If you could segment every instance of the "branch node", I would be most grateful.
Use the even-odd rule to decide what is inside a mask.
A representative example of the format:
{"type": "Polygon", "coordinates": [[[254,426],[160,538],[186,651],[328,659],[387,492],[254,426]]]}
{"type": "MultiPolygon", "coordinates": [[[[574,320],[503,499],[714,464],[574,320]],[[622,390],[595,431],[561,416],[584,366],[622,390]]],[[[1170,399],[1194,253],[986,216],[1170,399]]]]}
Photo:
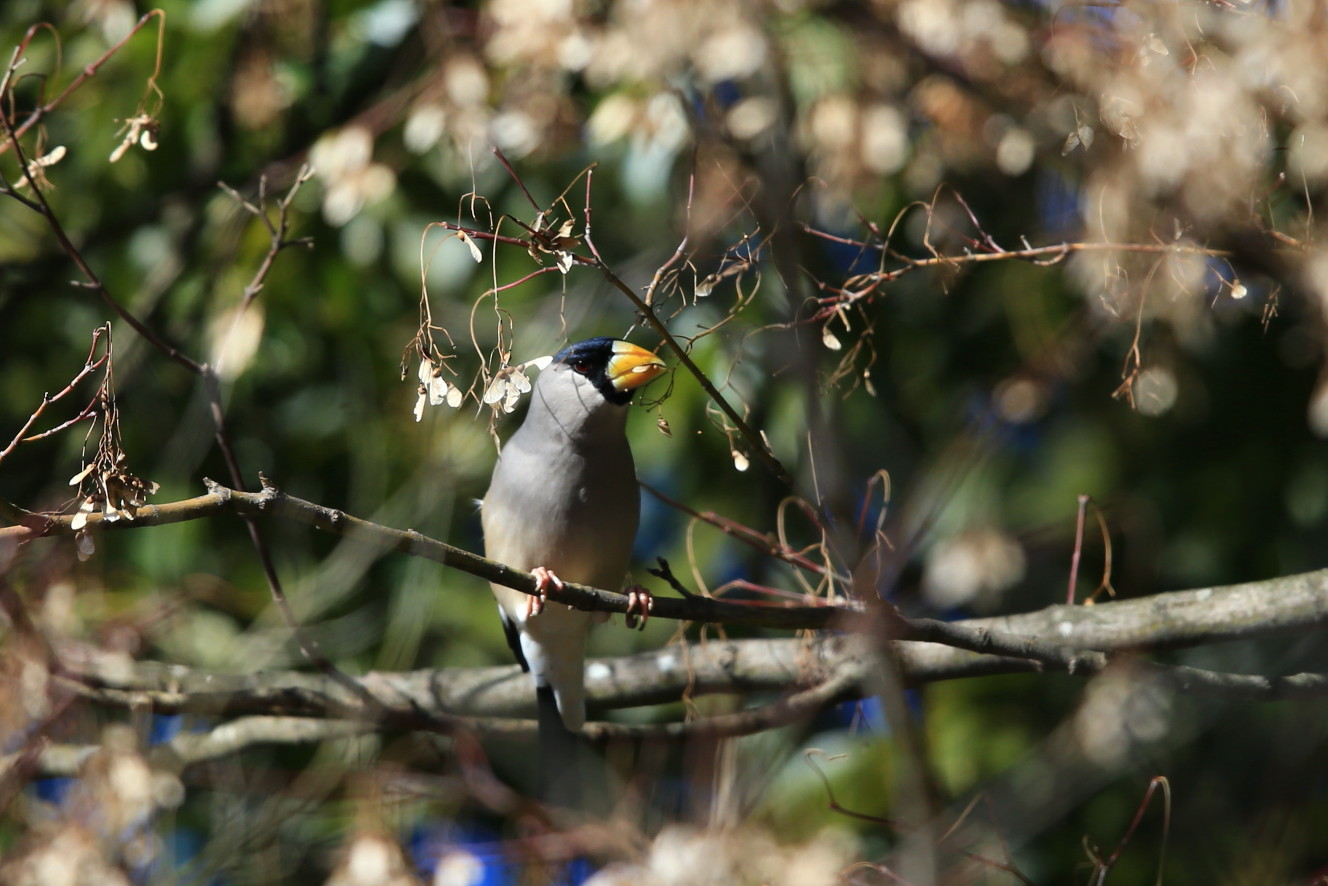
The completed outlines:
{"type": "Polygon", "coordinates": [[[683,586],[673,573],[667,560],[662,557],[656,557],[659,568],[647,568],[648,573],[666,582],[676,591],[685,598],[693,598],[698,596],[683,586]]]}

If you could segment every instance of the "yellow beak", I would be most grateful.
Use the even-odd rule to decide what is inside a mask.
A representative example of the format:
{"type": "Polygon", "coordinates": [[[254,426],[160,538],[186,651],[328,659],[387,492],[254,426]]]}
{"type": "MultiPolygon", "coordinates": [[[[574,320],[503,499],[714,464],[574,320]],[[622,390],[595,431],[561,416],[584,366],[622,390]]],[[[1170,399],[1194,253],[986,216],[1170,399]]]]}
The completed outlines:
{"type": "Polygon", "coordinates": [[[629,342],[617,340],[613,344],[614,355],[608,360],[607,373],[614,388],[620,391],[629,391],[640,387],[655,379],[666,370],[666,364],[654,354],[629,342]]]}

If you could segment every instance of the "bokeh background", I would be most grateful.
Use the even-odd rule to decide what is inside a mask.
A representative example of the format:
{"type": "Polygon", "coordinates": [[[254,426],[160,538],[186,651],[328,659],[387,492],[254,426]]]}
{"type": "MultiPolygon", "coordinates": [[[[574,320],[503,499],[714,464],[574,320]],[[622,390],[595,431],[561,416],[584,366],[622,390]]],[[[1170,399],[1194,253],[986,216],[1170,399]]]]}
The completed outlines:
{"type": "MultiPolygon", "coordinates": [[[[1136,597],[1323,568],[1328,504],[1328,385],[1323,374],[1328,267],[1316,210],[1328,171],[1328,25],[1308,4],[897,2],[346,2],[171,2],[129,37],[148,7],[122,0],[8,2],[0,10],[0,46],[23,46],[3,102],[12,121],[61,94],[89,64],[116,50],[21,137],[59,225],[120,304],[194,359],[219,366],[228,428],[249,486],[261,471],[292,495],[479,550],[476,507],[510,417],[479,401],[504,354],[519,364],[591,335],[628,335],[651,348],[660,340],[596,269],[552,270],[509,288],[553,259],[480,239],[480,262],[440,222],[520,237],[540,206],[584,236],[588,168],[596,248],[618,277],[641,292],[687,239],[651,306],[784,462],[840,543],[835,568],[849,568],[881,525],[893,545],[879,591],[911,613],[952,617],[1032,610],[1065,600],[1080,495],[1091,496],[1077,595],[1136,597]],[[463,403],[414,415],[422,298],[463,403]],[[270,233],[219,182],[276,213],[304,163],[316,171],[289,203],[291,237],[251,302],[243,297],[270,247],[270,233]],[[149,140],[126,142],[136,116],[149,140]]],[[[1328,876],[1328,711],[1321,702],[1229,703],[1140,691],[1126,679],[1038,676],[975,679],[920,688],[909,696],[932,772],[956,816],[972,798],[992,837],[979,854],[1012,863],[1032,882],[1086,882],[1128,831],[1152,777],[1165,776],[1173,793],[1167,829],[1156,797],[1109,876],[1138,883],[1162,867],[1167,883],[1314,883],[1328,876]]],[[[385,798],[373,774],[394,767],[446,773],[449,755],[406,735],[246,753],[181,778],[181,794],[121,834],[87,844],[129,882],[304,882],[340,876],[352,834],[381,833],[419,875],[443,882],[513,882],[522,861],[507,842],[520,826],[443,789],[385,798]]],[[[221,518],[101,536],[86,562],[66,540],[0,549],[6,580],[48,635],[144,658],[233,673],[307,666],[274,607],[242,523],[221,518]]],[[[131,471],[158,484],[157,503],[201,494],[204,476],[228,482],[200,381],[128,329],[91,291],[39,212],[0,197],[0,442],[81,368],[94,329],[111,321],[121,441],[131,471]]],[[[768,839],[796,846],[816,874],[784,866],[773,882],[892,882],[878,863],[904,839],[891,827],[895,730],[866,702],[830,711],[820,722],[734,742],[724,814],[709,820],[689,802],[685,758],[659,763],[660,802],[631,820],[644,847],[667,821],[746,821],[712,857],[778,858],[768,839]],[[846,816],[801,752],[812,745],[839,756],[820,763],[846,816]]],[[[298,618],[346,672],[507,663],[508,653],[482,581],[273,520],[262,525],[298,618]]],[[[726,425],[695,381],[682,372],[654,386],[630,425],[641,478],[673,498],[807,547],[822,537],[726,425]]],[[[638,569],[662,554],[689,585],[747,596],[833,592],[645,494],[638,569]]],[[[0,498],[30,510],[75,508],[69,481],[96,445],[83,426],[14,448],[0,463],[0,498]]],[[[74,706],[32,728],[17,691],[4,690],[11,755],[33,738],[137,746],[208,723],[74,706]]],[[[77,783],[6,782],[0,854],[25,852],[76,817],[77,783]]],[[[1174,653],[1173,660],[1256,674],[1318,669],[1323,641],[1315,635],[1174,653]]],[[[684,639],[659,619],[643,633],[600,629],[592,652],[612,656],[684,639]]],[[[1018,882],[1007,869],[946,855],[944,882],[1018,882]]],[[[71,418],[96,391],[97,375],[40,420],[37,431],[71,418]]],[[[683,717],[680,704],[611,715],[631,721],[683,717]]],[[[0,158],[8,187],[29,197],[11,146],[0,158]]],[[[520,749],[497,749],[494,767],[519,769],[520,749]]],[[[702,713],[742,703],[702,698],[702,713]]]]}

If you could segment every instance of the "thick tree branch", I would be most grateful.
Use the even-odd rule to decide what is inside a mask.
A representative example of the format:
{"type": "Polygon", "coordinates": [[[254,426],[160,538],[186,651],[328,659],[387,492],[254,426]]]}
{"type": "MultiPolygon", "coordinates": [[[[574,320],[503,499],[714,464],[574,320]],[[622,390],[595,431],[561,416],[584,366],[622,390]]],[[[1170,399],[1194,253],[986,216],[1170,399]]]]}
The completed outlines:
{"type": "MultiPolygon", "coordinates": [[[[889,624],[895,638],[945,644],[937,660],[954,668],[965,655],[952,647],[974,653],[1029,659],[1060,669],[1078,667],[1065,650],[1110,651],[1167,649],[1309,629],[1328,625],[1328,569],[1230,586],[1171,592],[1151,597],[1086,606],[1052,606],[1038,612],[953,623],[892,617],[889,624]]],[[[89,515],[87,526],[94,529],[138,528],[231,513],[292,519],[378,547],[423,557],[532,595],[536,587],[532,576],[416,532],[385,527],[285,494],[268,483],[259,493],[239,492],[207,480],[209,493],[192,499],[137,509],[133,521],[108,521],[98,514],[89,515]]],[[[656,598],[652,617],[781,629],[849,628],[862,610],[848,605],[792,606],[731,602],[695,596],[684,599],[656,598]]],[[[558,601],[586,610],[626,613],[629,599],[623,594],[568,583],[558,601]]],[[[19,526],[0,528],[0,537],[24,542],[48,535],[72,535],[70,515],[33,514],[19,526]]]]}
{"type": "MultiPolygon", "coordinates": [[[[136,662],[91,648],[68,645],[58,650],[59,680],[73,694],[110,707],[235,718],[204,734],[184,737],[156,751],[163,764],[181,768],[260,745],[309,743],[385,729],[419,729],[516,738],[533,736],[530,708],[530,680],[515,667],[364,674],[353,690],[326,675],[295,672],[226,675],[152,662],[136,662]],[[360,703],[365,694],[378,700],[372,711],[360,703]]],[[[1118,666],[1135,679],[1175,691],[1213,694],[1230,699],[1267,701],[1328,695],[1328,674],[1277,676],[1233,674],[1138,659],[1137,652],[1264,636],[1321,625],[1328,607],[1328,571],[1232,587],[1178,592],[1150,598],[1088,606],[1055,606],[1036,612],[949,624],[924,620],[901,621],[905,633],[943,642],[897,641],[896,647],[903,678],[911,684],[989,673],[1055,671],[1088,678],[1118,666]]],[[[870,661],[867,638],[822,633],[812,638],[715,642],[587,663],[588,697],[594,711],[659,703],[707,693],[782,693],[773,703],[700,720],[645,726],[592,722],[584,731],[590,741],[676,739],[689,735],[723,736],[749,734],[807,718],[831,702],[861,696],[870,661]]],[[[91,749],[54,745],[41,751],[38,767],[47,774],[69,774],[91,749]]],[[[172,514],[144,508],[141,517],[165,522],[172,514]]],[[[413,544],[440,544],[404,533],[413,544]]],[[[273,497],[263,507],[281,507],[273,497]]]]}
{"type": "MultiPolygon", "coordinates": [[[[184,733],[150,750],[148,759],[155,767],[178,772],[190,766],[231,756],[257,746],[303,744],[353,737],[378,731],[379,725],[367,720],[326,719],[292,716],[245,716],[224,723],[204,733],[184,733]]],[[[613,740],[678,739],[694,735],[715,737],[753,734],[810,717],[827,704],[851,693],[861,675],[857,667],[846,667],[822,683],[794,693],[771,704],[693,721],[661,724],[657,726],[632,726],[601,722],[588,723],[582,731],[587,739],[598,744],[613,740]]],[[[38,770],[45,776],[74,776],[101,745],[48,745],[40,750],[37,761],[38,770]]],[[[474,719],[465,728],[482,735],[534,739],[538,727],[534,720],[474,719]]],[[[0,775],[26,753],[21,752],[0,758],[0,775]]],[[[322,676],[332,686],[338,685],[322,676]]]]}
{"type": "MultiPolygon", "coordinates": [[[[241,676],[205,673],[148,661],[125,667],[91,659],[82,663],[83,684],[65,678],[79,694],[98,703],[163,713],[246,714],[203,733],[183,734],[150,752],[154,765],[174,771],[264,745],[309,743],[356,736],[386,728],[456,729],[492,737],[533,739],[537,727],[531,719],[504,719],[507,714],[529,714],[529,680],[515,668],[453,669],[364,676],[363,689],[384,700],[389,722],[344,718],[333,712],[352,711],[357,694],[323,674],[279,673],[241,676]],[[481,716],[457,717],[458,706],[481,716]]],[[[871,659],[858,641],[835,637],[812,641],[739,641],[689,649],[686,656],[674,648],[621,659],[592,661],[587,670],[587,688],[592,704],[614,706],[662,700],[667,688],[673,693],[802,687],[770,704],[698,720],[641,726],[588,722],[583,733],[592,742],[752,734],[808,718],[832,702],[858,697],[871,659]]],[[[1137,676],[1173,690],[1214,693],[1229,698],[1265,701],[1328,695],[1328,674],[1301,674],[1284,677],[1228,674],[1137,660],[1123,654],[1081,653],[1077,676],[1097,675],[1120,659],[1137,676]]],[[[40,750],[37,766],[44,775],[73,775],[98,746],[50,745],[40,750]]],[[[918,679],[914,654],[927,644],[900,643],[901,662],[910,681],[918,679]]],[[[0,773],[26,753],[0,758],[0,773]]],[[[984,661],[1027,665],[987,656],[984,661]]]]}
{"type": "MultiPolygon", "coordinates": [[[[1082,633],[1086,648],[1071,650],[1041,638],[1057,635],[1070,607],[1056,606],[1034,613],[957,623],[948,629],[1008,647],[1021,646],[1030,659],[983,654],[930,642],[901,641],[896,644],[902,676],[911,685],[999,673],[1054,671],[1090,678],[1118,662],[1127,663],[1136,675],[1177,691],[1200,692],[1247,700],[1274,700],[1321,696],[1328,692],[1328,679],[1318,674],[1274,676],[1231,674],[1141,660],[1132,653],[1143,648],[1180,645],[1175,631],[1142,631],[1133,618],[1146,619],[1163,601],[1161,597],[1090,607],[1109,616],[1082,633]],[[999,635],[991,630],[997,620],[1006,627],[999,635]],[[1153,634],[1155,642],[1141,642],[1141,634],[1153,634]]],[[[812,638],[743,640],[662,649],[625,657],[589,661],[586,671],[587,697],[594,711],[672,702],[688,695],[801,691],[849,671],[860,677],[856,664],[866,659],[860,640],[841,635],[823,634],[812,638]]],[[[83,647],[67,647],[58,654],[67,675],[86,698],[117,707],[149,708],[160,712],[216,715],[347,716],[356,710],[356,696],[325,675],[300,672],[268,672],[243,675],[220,674],[153,662],[137,662],[83,647]]],[[[421,725],[453,718],[530,717],[532,704],[529,680],[516,666],[369,673],[357,679],[397,719],[415,717],[421,725]]],[[[1258,634],[1224,634],[1220,622],[1192,620],[1187,629],[1193,637],[1207,636],[1209,642],[1258,634]]],[[[480,732],[496,729],[467,718],[463,726],[480,732]]],[[[1211,610],[1212,619],[1222,619],[1225,606],[1211,610]]]]}
{"type": "MultiPolygon", "coordinates": [[[[694,647],[672,647],[620,658],[590,660],[586,670],[588,699],[593,709],[624,708],[676,701],[684,695],[781,691],[809,687],[852,657],[847,651],[851,642],[842,637],[826,636],[807,640],[752,640],[710,643],[694,647]]],[[[223,716],[256,715],[305,716],[337,715],[355,708],[355,696],[323,674],[303,672],[263,672],[241,675],[210,672],[156,662],[131,662],[123,656],[90,648],[66,646],[58,652],[68,678],[79,682],[78,691],[96,701],[116,706],[147,707],[161,713],[187,713],[223,716]]],[[[408,672],[372,672],[359,678],[362,687],[396,711],[416,711],[445,716],[461,714],[471,717],[520,717],[533,715],[533,698],[529,678],[513,665],[500,667],[427,669],[408,672]]]]}

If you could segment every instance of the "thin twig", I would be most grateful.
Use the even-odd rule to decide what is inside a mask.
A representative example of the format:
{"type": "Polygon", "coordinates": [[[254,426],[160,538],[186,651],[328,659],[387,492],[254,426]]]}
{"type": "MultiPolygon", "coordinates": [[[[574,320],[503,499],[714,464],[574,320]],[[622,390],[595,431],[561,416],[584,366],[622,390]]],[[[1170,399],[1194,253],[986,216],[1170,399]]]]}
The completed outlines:
{"type": "Polygon", "coordinates": [[[693,360],[688,352],[649,305],[605,264],[592,259],[588,261],[600,270],[607,280],[630,300],[641,316],[678,358],[680,362],[697,381],[707,395],[720,409],[731,422],[757,460],[782,484],[790,490],[797,488],[792,476],[766,444],[763,438],[744,420],[693,360]]]}
{"type": "Polygon", "coordinates": [[[1066,605],[1074,605],[1077,581],[1083,542],[1086,510],[1089,499],[1088,494],[1079,494],[1078,499],[1078,510],[1077,523],[1066,600],[1066,605]]]}
{"type": "MultiPolygon", "coordinates": [[[[178,349],[166,342],[118,302],[111,294],[67,235],[35,179],[18,140],[19,135],[5,114],[0,114],[0,119],[22,170],[24,178],[32,189],[34,199],[39,207],[36,211],[43,217],[65,253],[83,275],[89,288],[95,291],[103,302],[142,337],[171,359],[195,374],[202,374],[202,365],[190,358],[178,349]]],[[[0,85],[0,94],[4,94],[8,89],[13,70],[12,65],[0,85]]]]}
{"type": "MultiPolygon", "coordinates": [[[[12,146],[17,147],[16,138],[26,134],[28,130],[39,123],[85,82],[97,74],[102,66],[114,56],[153,18],[158,19],[158,37],[154,72],[148,80],[148,89],[156,90],[155,81],[161,70],[165,27],[165,12],[160,9],[154,9],[143,15],[125,35],[96,59],[82,67],[80,71],[59,95],[31,111],[22,123],[11,129],[7,122],[6,129],[11,133],[11,142],[0,143],[0,156],[12,146]]],[[[30,27],[16,48],[9,69],[10,74],[37,31],[49,25],[40,24],[30,27]]],[[[0,96],[8,93],[8,74],[5,85],[0,86],[0,96]]]]}
{"type": "Polygon", "coordinates": [[[108,357],[109,352],[96,356],[102,336],[108,332],[108,325],[94,329],[91,348],[84,365],[63,389],[54,394],[44,393],[41,402],[19,430],[11,441],[0,453],[0,461],[4,460],[20,443],[38,440],[85,420],[95,411],[96,398],[77,415],[56,427],[29,437],[28,432],[47,407],[69,395],[80,382],[90,373],[104,365],[108,357]]]}
{"type": "MultiPolygon", "coordinates": [[[[823,576],[827,574],[826,566],[802,555],[783,544],[776,542],[754,529],[710,511],[698,511],[644,482],[638,480],[639,485],[650,494],[666,504],[716,528],[728,535],[760,552],[777,558],[816,575],[823,576]]],[[[842,582],[847,583],[847,576],[835,575],[842,582]]]]}

